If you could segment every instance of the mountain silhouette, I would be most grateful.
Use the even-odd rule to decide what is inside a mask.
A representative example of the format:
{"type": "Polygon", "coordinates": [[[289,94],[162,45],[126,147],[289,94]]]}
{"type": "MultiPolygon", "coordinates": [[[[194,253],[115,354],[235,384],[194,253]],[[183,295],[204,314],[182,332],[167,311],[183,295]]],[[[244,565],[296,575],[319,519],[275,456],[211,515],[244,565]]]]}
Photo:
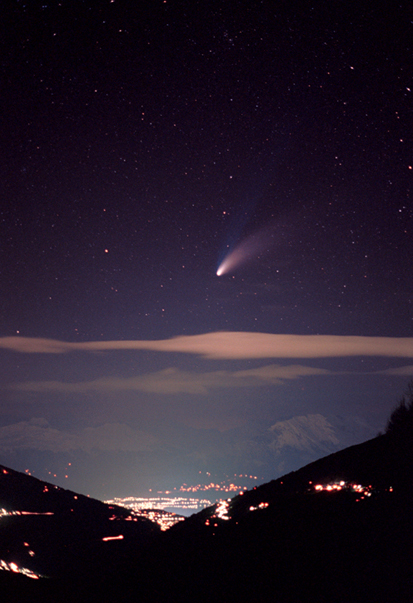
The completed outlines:
{"type": "Polygon", "coordinates": [[[45,483],[0,466],[0,508],[56,513],[51,515],[7,516],[0,518],[1,555],[10,557],[11,544],[20,555],[19,563],[34,561],[30,567],[49,578],[34,579],[1,571],[0,585],[6,601],[166,601],[170,602],[203,601],[350,602],[413,601],[413,523],[411,519],[413,504],[413,469],[411,439],[388,433],[332,454],[287,475],[204,510],[162,533],[151,522],[127,520],[128,510],[109,507],[97,501],[47,485],[52,491],[44,492],[45,483]],[[104,536],[115,536],[123,533],[123,540],[103,541],[104,536]],[[36,554],[29,559],[22,538],[36,554]],[[12,527],[3,526],[3,521],[12,521],[12,527]],[[32,565],[38,555],[38,566],[32,565]]]}
{"type": "MultiPolygon", "coordinates": [[[[112,505],[69,491],[0,465],[0,563],[3,569],[18,568],[26,573],[54,580],[75,576],[79,579],[86,579],[103,568],[107,576],[112,572],[140,547],[160,532],[159,526],[145,518],[137,517],[123,507],[112,505]]],[[[26,582],[16,578],[14,582],[26,582]]]]}

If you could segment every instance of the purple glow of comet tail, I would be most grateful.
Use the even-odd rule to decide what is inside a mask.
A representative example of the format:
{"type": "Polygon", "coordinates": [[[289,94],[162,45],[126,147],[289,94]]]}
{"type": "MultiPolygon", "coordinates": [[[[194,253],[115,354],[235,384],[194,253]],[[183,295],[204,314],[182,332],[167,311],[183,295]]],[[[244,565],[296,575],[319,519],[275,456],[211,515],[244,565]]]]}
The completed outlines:
{"type": "Polygon", "coordinates": [[[251,235],[239,244],[234,250],[229,253],[221,263],[216,273],[218,277],[236,268],[240,265],[258,256],[261,252],[268,250],[269,246],[273,245],[275,241],[272,233],[273,229],[266,228],[256,233],[251,235]]]}

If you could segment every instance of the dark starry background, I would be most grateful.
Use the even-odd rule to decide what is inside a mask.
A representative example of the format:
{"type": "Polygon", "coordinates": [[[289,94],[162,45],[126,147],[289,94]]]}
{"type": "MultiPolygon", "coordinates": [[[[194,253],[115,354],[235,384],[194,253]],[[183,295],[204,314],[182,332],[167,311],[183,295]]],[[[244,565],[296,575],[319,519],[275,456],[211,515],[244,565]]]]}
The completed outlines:
{"type": "MultiPolygon", "coordinates": [[[[220,331],[413,337],[412,309],[413,49],[413,10],[409,3],[386,2],[226,1],[26,1],[5,1],[1,22],[0,310],[2,336],[43,337],[68,341],[147,340],[220,331]],[[258,253],[219,278],[215,273],[227,251],[253,234],[264,242],[258,253]]],[[[122,352],[87,355],[22,354],[1,350],[0,461],[43,478],[56,474],[56,483],[97,496],[136,495],[151,487],[164,488],[193,480],[200,470],[224,473],[249,471],[266,480],[303,461],[377,434],[413,372],[408,359],[340,358],[293,363],[324,369],[330,373],[259,384],[255,387],[209,386],[206,392],[156,391],[151,376],[173,368],[180,381],[198,381],[211,371],[236,371],[268,365],[271,361],[210,361],[191,355],[122,352]],[[117,386],[105,392],[84,385],[103,377],[118,379],[117,386]],[[151,380],[146,388],[122,389],[121,381],[138,375],[151,380]],[[301,444],[290,433],[303,429],[301,444]],[[78,390],[65,388],[64,384],[78,384],[78,390]]]]}

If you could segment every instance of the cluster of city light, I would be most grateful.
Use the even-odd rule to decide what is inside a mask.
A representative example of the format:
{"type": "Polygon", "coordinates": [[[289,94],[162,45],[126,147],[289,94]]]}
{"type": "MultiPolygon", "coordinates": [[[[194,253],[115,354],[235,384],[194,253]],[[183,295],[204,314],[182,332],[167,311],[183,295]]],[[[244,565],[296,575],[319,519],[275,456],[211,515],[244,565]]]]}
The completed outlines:
{"type": "Polygon", "coordinates": [[[217,504],[215,512],[213,516],[219,519],[224,520],[228,520],[231,518],[228,516],[229,504],[230,500],[223,500],[225,501],[221,501],[217,504]]]}
{"type": "MultiPolygon", "coordinates": [[[[317,493],[323,491],[330,492],[344,490],[350,491],[360,495],[360,498],[355,499],[357,502],[367,497],[371,497],[372,493],[374,489],[372,485],[365,486],[360,484],[358,484],[351,482],[342,481],[338,482],[334,482],[326,484],[319,484],[313,485],[312,482],[309,482],[317,493]]],[[[389,486],[388,491],[392,493],[393,488],[389,486]]]]}
{"type": "Polygon", "coordinates": [[[16,510],[12,511],[8,511],[4,508],[0,508],[0,517],[5,516],[11,516],[32,515],[38,515],[47,516],[54,515],[54,513],[52,512],[38,512],[20,511],[16,510]]]}
{"type": "Polygon", "coordinates": [[[0,559],[0,570],[10,571],[14,573],[19,573],[33,579],[39,579],[42,575],[37,574],[31,570],[23,567],[19,567],[16,563],[12,562],[9,563],[5,561],[0,559]]]}
{"type": "Polygon", "coordinates": [[[314,485],[314,490],[318,492],[323,491],[327,491],[329,492],[334,491],[338,491],[347,488],[347,483],[343,481],[339,481],[341,482],[335,482],[323,485],[321,484],[314,485]]]}
{"type": "MultiPolygon", "coordinates": [[[[231,502],[231,498],[226,500],[221,500],[217,502],[215,510],[213,514],[210,518],[206,519],[204,523],[207,526],[217,527],[218,525],[217,520],[228,520],[232,519],[229,513],[231,502]]],[[[262,502],[257,505],[249,507],[249,511],[254,511],[266,508],[269,506],[269,502],[262,502]]]]}
{"type": "MultiPolygon", "coordinates": [[[[108,504],[115,504],[139,512],[144,511],[147,518],[150,510],[161,510],[186,515],[200,511],[217,503],[221,503],[222,499],[216,494],[242,494],[248,490],[245,480],[258,480],[257,476],[246,474],[234,474],[216,482],[211,480],[211,473],[205,472],[207,483],[200,483],[195,485],[184,483],[179,487],[175,487],[170,490],[155,491],[158,496],[115,498],[104,502],[108,504]],[[200,493],[208,492],[208,498],[201,498],[200,493]],[[239,485],[239,480],[243,480],[245,484],[239,485]]],[[[157,516],[156,521],[163,530],[163,525],[172,525],[182,519],[173,517],[157,516]]],[[[204,473],[199,471],[200,476],[204,473]]]]}
{"type": "MultiPolygon", "coordinates": [[[[132,512],[131,516],[124,519],[130,521],[137,521],[141,518],[147,518],[159,525],[163,531],[168,529],[177,523],[184,520],[182,516],[166,510],[171,508],[184,511],[188,510],[195,511],[201,510],[212,505],[212,501],[204,499],[200,500],[191,498],[173,497],[175,498],[163,497],[154,497],[150,498],[138,497],[128,497],[124,498],[116,498],[105,502],[110,505],[114,504],[126,508],[132,512]]],[[[119,519],[115,514],[109,519],[119,519]]]]}
{"type": "Polygon", "coordinates": [[[241,490],[248,490],[247,486],[238,486],[232,483],[228,484],[224,482],[217,484],[212,482],[208,484],[200,484],[193,486],[188,486],[185,484],[182,485],[179,490],[181,492],[189,492],[196,493],[194,492],[213,490],[217,492],[223,492],[227,493],[232,492],[238,492],[241,490]]]}
{"type": "Polygon", "coordinates": [[[177,515],[173,513],[167,513],[163,511],[154,509],[150,510],[146,509],[147,510],[141,510],[136,512],[140,517],[144,517],[156,523],[161,527],[161,531],[165,531],[180,521],[184,521],[184,517],[177,515]]]}
{"type": "MultiPolygon", "coordinates": [[[[206,484],[188,485],[185,482],[179,489],[180,492],[189,492],[193,493],[214,490],[212,491],[228,493],[244,491],[248,490],[248,486],[240,486],[232,482],[228,483],[228,480],[223,480],[218,483],[210,482],[206,484]]],[[[253,480],[258,480],[257,476],[250,475],[246,474],[239,474],[241,475],[234,474],[234,478],[248,479],[253,480]]],[[[208,472],[205,474],[210,477],[211,474],[208,472]]]]}
{"type": "Polygon", "coordinates": [[[156,523],[160,526],[161,530],[164,531],[168,529],[180,521],[184,521],[184,517],[159,509],[132,509],[131,507],[121,504],[131,512],[131,515],[124,517],[120,517],[116,515],[112,515],[108,520],[123,521],[132,521],[137,522],[141,519],[144,518],[156,523]]]}
{"type": "Polygon", "coordinates": [[[152,497],[148,498],[142,497],[127,497],[125,498],[117,498],[104,502],[107,504],[115,504],[135,511],[152,509],[163,510],[174,508],[174,509],[189,510],[201,510],[213,504],[210,500],[204,499],[177,497],[152,497]]]}
{"type": "Polygon", "coordinates": [[[255,511],[261,509],[267,508],[269,505],[269,503],[267,502],[261,502],[259,505],[255,506],[251,506],[249,507],[249,511],[255,511]]]}
{"type": "MultiPolygon", "coordinates": [[[[18,566],[15,562],[7,562],[3,560],[0,560],[0,570],[10,571],[14,573],[20,573],[26,576],[37,580],[40,576],[31,570],[30,569],[18,566]]],[[[5,517],[17,516],[36,515],[49,516],[55,514],[52,512],[35,512],[12,510],[10,511],[0,507],[0,518],[5,517]]],[[[27,552],[30,557],[35,557],[35,552],[30,548],[30,544],[27,542],[23,542],[23,546],[27,548],[27,552]]]]}

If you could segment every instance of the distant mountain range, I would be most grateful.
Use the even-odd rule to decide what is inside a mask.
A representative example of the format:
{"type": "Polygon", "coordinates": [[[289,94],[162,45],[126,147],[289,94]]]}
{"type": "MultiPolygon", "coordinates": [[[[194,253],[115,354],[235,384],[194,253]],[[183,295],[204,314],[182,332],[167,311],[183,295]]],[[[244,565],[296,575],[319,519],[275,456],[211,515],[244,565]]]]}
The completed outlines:
{"type": "MultiPolygon", "coordinates": [[[[180,602],[199,601],[354,602],[413,602],[413,520],[413,452],[410,438],[400,439],[384,435],[327,456],[298,470],[196,514],[161,534],[157,524],[131,516],[127,510],[60,489],[5,467],[0,467],[0,551],[4,569],[26,568],[42,578],[36,579],[12,572],[0,571],[1,601],[114,601],[118,602],[165,601],[180,602]]],[[[291,438],[303,438],[299,420],[286,429],[276,424],[272,429],[275,442],[292,442],[291,438]]],[[[315,415],[309,431],[330,433],[326,423],[315,415]]]]}
{"type": "MultiPolygon", "coordinates": [[[[268,428],[260,431],[250,437],[245,437],[242,444],[243,458],[251,458],[251,465],[245,469],[257,474],[265,475],[267,479],[293,471],[319,458],[374,437],[378,433],[375,429],[358,417],[314,414],[296,416],[276,422],[268,428]]],[[[238,437],[236,446],[240,446],[239,440],[243,438],[238,437]]]]}

